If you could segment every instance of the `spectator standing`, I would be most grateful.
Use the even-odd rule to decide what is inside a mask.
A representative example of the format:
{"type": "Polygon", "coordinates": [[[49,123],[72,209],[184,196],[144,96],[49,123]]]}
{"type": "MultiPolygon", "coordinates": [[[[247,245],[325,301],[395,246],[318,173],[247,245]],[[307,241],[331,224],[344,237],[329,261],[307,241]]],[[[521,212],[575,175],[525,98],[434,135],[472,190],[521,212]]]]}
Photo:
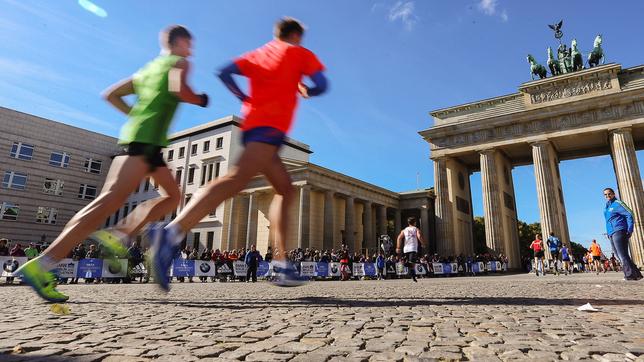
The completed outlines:
{"type": "MultiPolygon", "coordinates": [[[[91,244],[89,250],[87,251],[86,258],[89,259],[95,259],[100,257],[100,252],[97,248],[95,244],[91,244]]],[[[94,278],[86,278],[84,283],[92,283],[94,282],[94,278]]],[[[96,284],[100,281],[96,280],[96,284]]]]}
{"type": "Polygon", "coordinates": [[[261,260],[261,255],[256,249],[255,245],[253,243],[250,250],[246,254],[244,260],[247,267],[246,280],[248,282],[252,281],[254,284],[257,280],[257,271],[259,263],[261,260]]]}
{"type": "Polygon", "coordinates": [[[385,259],[382,251],[380,251],[376,259],[377,276],[378,280],[380,280],[384,279],[383,274],[384,276],[385,266],[385,259]]]}
{"type": "Polygon", "coordinates": [[[629,241],[634,229],[633,214],[632,210],[623,202],[617,199],[613,188],[606,188],[603,193],[607,201],[604,210],[604,214],[606,222],[607,235],[611,241],[612,247],[616,253],[621,262],[625,280],[639,280],[643,277],[637,266],[633,262],[629,254],[629,241]]]}
{"type": "Polygon", "coordinates": [[[24,251],[25,251],[25,256],[30,260],[38,256],[40,252],[39,251],[36,247],[35,243],[32,242],[24,251]]]}
{"type": "Polygon", "coordinates": [[[265,261],[270,263],[273,259],[273,255],[272,248],[269,246],[265,255],[264,259],[265,261]]]}

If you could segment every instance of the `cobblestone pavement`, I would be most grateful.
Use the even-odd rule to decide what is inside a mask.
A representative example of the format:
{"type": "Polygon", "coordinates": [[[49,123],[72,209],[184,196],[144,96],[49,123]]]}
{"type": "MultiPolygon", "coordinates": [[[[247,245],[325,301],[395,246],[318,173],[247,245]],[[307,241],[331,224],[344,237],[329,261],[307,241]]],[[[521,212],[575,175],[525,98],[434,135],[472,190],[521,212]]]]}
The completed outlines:
{"type": "Polygon", "coordinates": [[[216,361],[230,360],[263,361],[273,360],[318,361],[523,360],[644,360],[644,282],[623,282],[619,273],[603,275],[548,276],[520,275],[422,279],[416,284],[409,280],[330,282],[313,282],[298,288],[279,288],[267,283],[174,283],[168,296],[161,294],[153,284],[60,286],[71,296],[70,315],[56,315],[26,287],[0,287],[0,323],[0,360],[139,361],[154,359],[175,361],[200,359],[216,361]],[[580,312],[575,309],[589,301],[599,312],[580,312]]]}

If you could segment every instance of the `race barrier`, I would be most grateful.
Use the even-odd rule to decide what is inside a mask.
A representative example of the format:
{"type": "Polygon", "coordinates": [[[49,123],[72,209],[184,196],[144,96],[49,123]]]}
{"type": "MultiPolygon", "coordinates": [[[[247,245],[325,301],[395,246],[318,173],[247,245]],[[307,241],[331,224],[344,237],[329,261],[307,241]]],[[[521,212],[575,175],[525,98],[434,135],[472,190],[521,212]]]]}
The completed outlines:
{"type": "MultiPolygon", "coordinates": [[[[100,259],[82,259],[78,261],[63,258],[52,272],[61,278],[124,278],[128,272],[128,260],[123,258],[112,261],[100,259]]],[[[225,262],[220,262],[196,260],[174,259],[168,275],[174,277],[246,277],[247,266],[243,261],[225,262]]],[[[341,263],[312,262],[306,261],[299,264],[299,276],[310,278],[336,278],[341,276],[341,263]]],[[[416,275],[426,275],[447,276],[465,272],[463,264],[451,263],[414,263],[414,268],[416,275]]],[[[474,262],[466,265],[470,273],[502,272],[507,270],[507,264],[495,261],[486,263],[482,262],[474,262]]],[[[24,257],[0,257],[0,265],[2,269],[1,277],[12,277],[17,269],[28,260],[24,257]]],[[[378,276],[376,264],[370,263],[353,263],[348,272],[353,277],[374,277],[378,276]]],[[[383,273],[392,276],[402,276],[409,275],[409,268],[403,263],[399,262],[394,264],[386,263],[383,273]]],[[[261,261],[258,266],[257,276],[263,278],[273,275],[273,268],[271,263],[261,261]]],[[[146,275],[147,271],[144,262],[131,267],[130,275],[146,275]]]]}

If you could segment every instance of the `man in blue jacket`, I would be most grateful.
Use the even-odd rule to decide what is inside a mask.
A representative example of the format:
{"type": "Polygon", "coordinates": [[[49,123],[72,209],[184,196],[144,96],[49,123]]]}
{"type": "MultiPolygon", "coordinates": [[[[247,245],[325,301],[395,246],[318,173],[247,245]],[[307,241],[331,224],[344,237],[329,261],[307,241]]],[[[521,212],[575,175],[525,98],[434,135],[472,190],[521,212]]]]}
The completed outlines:
{"type": "Polygon", "coordinates": [[[253,283],[257,281],[257,271],[259,263],[261,260],[261,255],[256,249],[255,245],[253,243],[250,250],[246,254],[244,260],[247,267],[246,281],[250,283],[251,279],[253,283]]]}
{"type": "Polygon", "coordinates": [[[642,279],[642,275],[638,268],[633,262],[629,254],[629,240],[633,232],[634,224],[632,211],[626,204],[616,198],[613,188],[606,188],[603,192],[607,200],[604,211],[607,234],[611,242],[613,250],[617,255],[622,263],[625,280],[638,280],[642,279]]]}

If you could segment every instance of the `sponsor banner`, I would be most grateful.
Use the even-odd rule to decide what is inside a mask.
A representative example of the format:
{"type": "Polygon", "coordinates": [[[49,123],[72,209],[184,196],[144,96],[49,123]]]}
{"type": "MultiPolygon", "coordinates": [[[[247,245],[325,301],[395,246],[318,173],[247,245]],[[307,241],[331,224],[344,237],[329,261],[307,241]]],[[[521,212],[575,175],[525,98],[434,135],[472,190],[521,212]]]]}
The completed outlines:
{"type": "Polygon", "coordinates": [[[498,261],[494,262],[495,266],[496,264],[495,269],[496,271],[500,271],[502,270],[502,266],[500,262],[498,261]]]}
{"type": "Polygon", "coordinates": [[[461,273],[465,271],[463,265],[464,264],[459,264],[458,267],[458,272],[461,273]]]}
{"type": "Polygon", "coordinates": [[[475,273],[481,273],[485,272],[485,267],[483,262],[473,262],[471,268],[472,266],[472,272],[475,273]]]}
{"type": "MultiPolygon", "coordinates": [[[[232,274],[233,272],[232,265],[227,262],[221,262],[219,263],[215,263],[216,269],[216,275],[225,274],[232,274]]],[[[244,272],[244,277],[245,275],[245,270],[244,272]]]]}
{"type": "Polygon", "coordinates": [[[507,263],[503,262],[505,263],[502,263],[502,269],[504,272],[507,271],[508,266],[507,263]]]}
{"type": "Polygon", "coordinates": [[[216,270],[214,261],[204,260],[194,260],[194,275],[198,277],[211,277],[216,275],[216,270]]]}
{"type": "Polygon", "coordinates": [[[86,279],[89,278],[98,278],[102,277],[103,265],[103,259],[82,259],[78,261],[77,277],[86,279]]]}
{"type": "Polygon", "coordinates": [[[337,277],[341,276],[340,269],[340,263],[334,262],[330,263],[329,262],[328,276],[333,277],[337,277]]]}
{"type": "MultiPolygon", "coordinates": [[[[247,265],[242,261],[238,261],[233,262],[234,274],[237,277],[246,277],[247,269],[247,265]]],[[[220,273],[218,269],[217,271],[218,275],[220,273]]]]}
{"type": "Polygon", "coordinates": [[[452,264],[450,263],[442,263],[442,266],[443,274],[451,274],[452,272],[452,264]]]}
{"type": "Polygon", "coordinates": [[[132,268],[131,273],[133,275],[147,275],[147,270],[144,264],[145,263],[140,263],[138,264],[132,268]]]}
{"type": "Polygon", "coordinates": [[[301,262],[300,265],[300,276],[311,277],[317,276],[316,275],[316,269],[317,263],[315,262],[301,262]]]}
{"type": "Polygon", "coordinates": [[[127,259],[121,259],[109,260],[105,259],[103,262],[102,274],[101,277],[104,278],[121,278],[127,276],[127,259]]]}
{"type": "Polygon", "coordinates": [[[66,258],[59,261],[56,266],[52,271],[56,275],[60,278],[74,278],[76,275],[77,266],[78,262],[70,258],[66,258]]]}
{"type": "Polygon", "coordinates": [[[316,276],[321,277],[327,277],[329,274],[329,263],[323,262],[318,262],[316,268],[317,266],[317,269],[316,276]]]}
{"type": "Polygon", "coordinates": [[[416,263],[414,266],[416,275],[425,275],[427,272],[425,265],[420,263],[416,263]]]}
{"type": "Polygon", "coordinates": [[[364,263],[364,270],[365,276],[377,276],[376,265],[373,263],[364,263]]]}
{"type": "Polygon", "coordinates": [[[397,263],[396,264],[396,274],[399,275],[407,275],[408,273],[408,269],[404,264],[404,263],[399,262],[397,263]]]}
{"type": "Polygon", "coordinates": [[[491,262],[487,262],[486,265],[486,269],[487,271],[491,271],[492,269],[492,267],[491,262]]]}
{"type": "Polygon", "coordinates": [[[385,273],[395,275],[396,273],[395,265],[391,264],[386,264],[386,269],[385,273]]]}
{"type": "Polygon", "coordinates": [[[357,277],[363,276],[365,275],[364,264],[362,263],[353,263],[353,275],[357,277]]]}
{"type": "Polygon", "coordinates": [[[458,272],[458,264],[456,263],[451,263],[451,273],[453,274],[457,274],[458,272]]]}
{"type": "Polygon", "coordinates": [[[444,274],[443,265],[442,263],[432,263],[433,270],[434,274],[444,274]]]}
{"type": "Polygon", "coordinates": [[[264,261],[260,261],[258,265],[257,276],[260,277],[265,277],[271,274],[272,266],[269,262],[264,261]]]}
{"type": "Polygon", "coordinates": [[[9,277],[14,276],[14,272],[28,260],[26,257],[15,257],[7,256],[5,257],[0,257],[0,264],[2,267],[2,272],[0,276],[5,277],[9,277]]]}

